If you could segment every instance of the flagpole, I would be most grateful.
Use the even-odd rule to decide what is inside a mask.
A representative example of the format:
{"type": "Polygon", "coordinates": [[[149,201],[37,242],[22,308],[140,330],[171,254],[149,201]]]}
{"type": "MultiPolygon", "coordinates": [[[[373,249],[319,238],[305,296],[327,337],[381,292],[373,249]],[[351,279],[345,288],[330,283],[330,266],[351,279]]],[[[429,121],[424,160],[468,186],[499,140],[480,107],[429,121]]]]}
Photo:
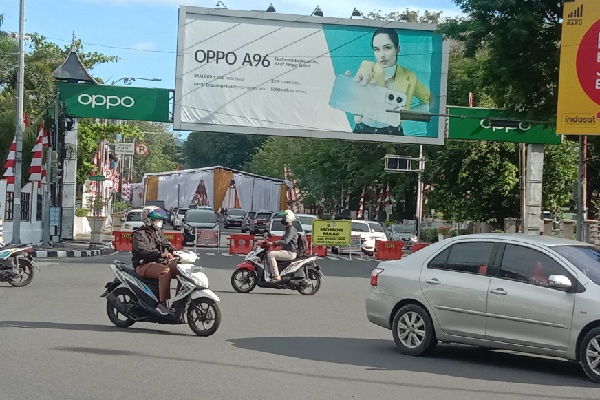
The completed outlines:
{"type": "Polygon", "coordinates": [[[13,229],[12,244],[20,244],[21,200],[22,166],[24,120],[23,122],[24,106],[24,46],[25,0],[20,0],[19,34],[18,39],[19,50],[18,57],[19,62],[17,84],[17,107],[16,134],[15,132],[16,144],[14,181],[13,202],[13,229]]]}

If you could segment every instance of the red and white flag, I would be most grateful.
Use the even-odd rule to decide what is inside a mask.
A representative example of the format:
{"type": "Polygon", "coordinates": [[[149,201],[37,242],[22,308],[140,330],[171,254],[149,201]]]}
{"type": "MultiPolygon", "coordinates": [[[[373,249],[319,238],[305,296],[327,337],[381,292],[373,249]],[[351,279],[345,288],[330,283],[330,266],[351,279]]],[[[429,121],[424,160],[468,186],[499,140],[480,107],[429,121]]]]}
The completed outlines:
{"type": "Polygon", "coordinates": [[[7,180],[7,192],[14,192],[14,168],[15,164],[16,144],[16,138],[13,138],[13,140],[9,150],[9,153],[4,165],[4,173],[3,177],[7,180]]]}
{"type": "Polygon", "coordinates": [[[32,150],[33,154],[31,164],[29,169],[30,181],[33,182],[39,182],[43,181],[46,176],[46,172],[45,168],[43,164],[43,156],[44,148],[48,147],[48,142],[47,137],[42,123],[35,145],[32,150]]]}
{"type": "Polygon", "coordinates": [[[364,211],[364,202],[365,190],[363,189],[360,200],[359,207],[357,215],[357,219],[363,219],[364,211]]]}
{"type": "Polygon", "coordinates": [[[385,205],[387,206],[391,205],[391,198],[390,185],[388,181],[387,183],[386,190],[386,194],[385,205]]]}
{"type": "Polygon", "coordinates": [[[383,197],[383,193],[384,189],[382,188],[381,188],[377,201],[376,205],[375,218],[377,220],[379,216],[380,208],[382,203],[383,197]]]}

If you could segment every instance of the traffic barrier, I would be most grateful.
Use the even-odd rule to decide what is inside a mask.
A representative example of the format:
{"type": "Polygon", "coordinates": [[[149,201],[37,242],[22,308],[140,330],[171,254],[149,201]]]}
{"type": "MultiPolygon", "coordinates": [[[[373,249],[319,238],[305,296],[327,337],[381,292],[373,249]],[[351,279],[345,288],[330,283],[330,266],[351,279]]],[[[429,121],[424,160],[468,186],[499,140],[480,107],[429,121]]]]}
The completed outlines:
{"type": "Polygon", "coordinates": [[[119,251],[123,251],[132,252],[132,237],[133,231],[113,231],[114,240],[112,241],[114,250],[119,251]]]}
{"type": "MultiPolygon", "coordinates": [[[[113,244],[114,250],[119,251],[132,252],[132,241],[133,231],[113,231],[112,233],[114,237],[113,244]]],[[[182,232],[176,231],[164,231],[165,238],[170,241],[173,246],[174,247],[179,250],[183,249],[183,236],[182,232]]]]}
{"type": "Polygon", "coordinates": [[[308,244],[307,254],[315,255],[320,257],[324,257],[327,256],[328,249],[326,246],[320,245],[312,245],[312,235],[306,235],[306,237],[308,244]]]}
{"type": "Polygon", "coordinates": [[[376,259],[381,260],[398,260],[402,258],[403,252],[404,243],[397,241],[376,241],[375,245],[376,249],[376,259]]]}
{"type": "Polygon", "coordinates": [[[414,243],[412,247],[412,251],[413,253],[431,244],[429,243],[414,243]]]}
{"type": "Polygon", "coordinates": [[[231,234],[229,238],[229,254],[247,254],[253,249],[255,240],[253,235],[241,234],[231,234]]]}

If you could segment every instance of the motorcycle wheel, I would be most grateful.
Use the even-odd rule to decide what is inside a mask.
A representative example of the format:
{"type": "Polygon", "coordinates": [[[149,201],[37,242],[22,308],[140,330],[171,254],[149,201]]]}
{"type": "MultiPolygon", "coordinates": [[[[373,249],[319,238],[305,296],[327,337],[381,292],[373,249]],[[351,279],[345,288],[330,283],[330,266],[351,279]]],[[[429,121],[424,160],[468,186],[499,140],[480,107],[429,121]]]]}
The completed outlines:
{"type": "Polygon", "coordinates": [[[235,291],[239,293],[248,293],[252,291],[256,287],[257,279],[256,272],[244,269],[238,269],[231,275],[231,284],[235,291]]]}
{"type": "Polygon", "coordinates": [[[15,278],[12,278],[7,282],[11,285],[15,287],[22,287],[30,284],[34,276],[34,268],[30,261],[22,259],[18,259],[18,266],[17,270],[19,274],[19,276],[15,278]]]}
{"type": "Polygon", "coordinates": [[[308,269],[308,277],[311,282],[311,284],[307,286],[298,289],[299,293],[303,295],[312,295],[316,294],[319,290],[321,286],[321,275],[317,271],[313,269],[308,269]]]}
{"type": "MultiPolygon", "coordinates": [[[[107,315],[111,322],[116,326],[121,328],[125,328],[131,326],[136,322],[133,319],[126,317],[118,312],[116,308],[114,307],[107,301],[107,315]]],[[[116,289],[112,292],[121,302],[126,303],[136,303],[137,299],[135,295],[128,289],[124,287],[121,287],[116,289]]]]}
{"type": "Polygon", "coordinates": [[[221,313],[219,307],[213,299],[202,297],[193,300],[190,305],[187,311],[187,317],[188,325],[196,335],[205,337],[214,334],[220,325],[221,319],[221,313]]]}

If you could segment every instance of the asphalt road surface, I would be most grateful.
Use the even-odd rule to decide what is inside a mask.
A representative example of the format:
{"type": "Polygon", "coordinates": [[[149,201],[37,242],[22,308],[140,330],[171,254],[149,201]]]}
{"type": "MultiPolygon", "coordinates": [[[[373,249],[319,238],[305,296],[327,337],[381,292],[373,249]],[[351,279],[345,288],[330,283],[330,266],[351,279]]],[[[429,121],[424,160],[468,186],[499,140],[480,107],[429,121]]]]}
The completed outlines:
{"type": "Polygon", "coordinates": [[[403,399],[600,399],[600,387],[589,381],[578,365],[557,359],[455,345],[439,345],[431,356],[424,358],[404,356],[395,351],[391,332],[367,322],[364,303],[370,271],[376,266],[376,261],[320,260],[325,276],[321,291],[314,296],[303,296],[295,292],[258,289],[249,294],[236,294],[229,284],[233,266],[243,259],[238,256],[226,256],[211,250],[204,252],[198,264],[205,266],[213,290],[221,297],[222,325],[213,337],[196,337],[186,325],[162,325],[139,323],[124,329],[114,327],[106,317],[105,300],[100,297],[105,283],[114,279],[108,265],[113,258],[128,259],[127,254],[81,259],[38,260],[41,269],[30,286],[18,289],[0,283],[0,399],[107,399],[147,400],[152,399],[403,399]]]}

